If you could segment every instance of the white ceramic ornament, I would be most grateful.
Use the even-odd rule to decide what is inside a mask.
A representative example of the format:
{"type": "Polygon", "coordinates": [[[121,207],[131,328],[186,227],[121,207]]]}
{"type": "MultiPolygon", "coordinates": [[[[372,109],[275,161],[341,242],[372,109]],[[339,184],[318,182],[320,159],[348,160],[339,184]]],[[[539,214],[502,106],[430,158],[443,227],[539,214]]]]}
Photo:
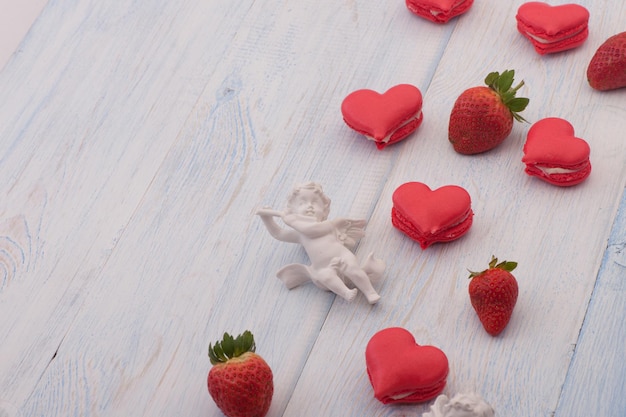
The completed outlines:
{"type": "Polygon", "coordinates": [[[450,399],[445,395],[441,395],[437,397],[429,412],[425,413],[422,417],[494,417],[495,413],[492,407],[479,396],[473,393],[467,394],[458,394],[450,399]]]}
{"type": "Polygon", "coordinates": [[[310,281],[320,288],[331,291],[349,301],[353,300],[359,290],[364,294],[370,304],[376,304],[380,298],[372,284],[379,282],[385,268],[385,263],[370,254],[361,265],[351,250],[356,244],[358,239],[364,235],[365,220],[355,220],[340,218],[329,220],[330,200],[324,193],[322,188],[318,183],[310,182],[295,187],[289,196],[286,210],[282,212],[267,208],[258,209],[256,214],[260,216],[271,235],[278,240],[302,245],[310,259],[312,265],[289,264],[279,270],[276,275],[290,289],[310,281]],[[281,227],[273,218],[280,217],[288,228],[281,227]]]}

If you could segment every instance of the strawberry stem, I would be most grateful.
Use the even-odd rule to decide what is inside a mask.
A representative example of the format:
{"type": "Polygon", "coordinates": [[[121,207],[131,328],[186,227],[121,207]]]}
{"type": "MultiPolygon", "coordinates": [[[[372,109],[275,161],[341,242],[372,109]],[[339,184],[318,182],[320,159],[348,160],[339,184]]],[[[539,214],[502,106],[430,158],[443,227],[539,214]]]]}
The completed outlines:
{"type": "Polygon", "coordinates": [[[492,259],[489,263],[489,269],[478,272],[475,272],[468,269],[470,273],[469,280],[484,273],[490,269],[501,269],[510,272],[514,270],[517,266],[517,262],[509,261],[503,261],[499,263],[496,257],[492,255],[492,259]]]}
{"type": "Polygon", "coordinates": [[[525,109],[529,103],[529,99],[524,97],[516,97],[517,91],[525,84],[523,80],[516,86],[512,88],[515,71],[513,70],[506,70],[501,73],[493,72],[489,73],[485,79],[485,84],[497,93],[500,97],[502,101],[508,108],[515,120],[519,122],[528,122],[519,113],[525,109]]]}
{"type": "Polygon", "coordinates": [[[518,85],[511,90],[511,92],[512,92],[516,93],[521,87],[525,85],[525,83],[523,79],[518,85]]]}

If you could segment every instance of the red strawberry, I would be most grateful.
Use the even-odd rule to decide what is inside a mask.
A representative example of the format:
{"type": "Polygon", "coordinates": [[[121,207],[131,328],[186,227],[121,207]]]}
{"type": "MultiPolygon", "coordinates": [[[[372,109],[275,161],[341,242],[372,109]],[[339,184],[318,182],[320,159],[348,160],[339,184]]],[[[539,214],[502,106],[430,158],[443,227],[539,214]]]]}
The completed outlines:
{"type": "Polygon", "coordinates": [[[588,81],[591,87],[597,90],[604,91],[626,87],[626,32],[622,32],[607,39],[596,51],[591,60],[587,70],[587,75],[588,81]]]}
{"type": "Polygon", "coordinates": [[[497,264],[497,258],[493,257],[487,270],[480,272],[474,272],[470,271],[470,279],[469,292],[471,303],[485,329],[490,335],[495,336],[502,332],[507,325],[511,317],[518,295],[518,285],[516,279],[510,272],[515,269],[518,263],[504,261],[497,264]]]}
{"type": "Polygon", "coordinates": [[[227,417],[262,417],[266,415],[271,403],[273,392],[273,375],[270,368],[263,358],[255,353],[255,342],[251,332],[247,331],[235,338],[225,332],[222,342],[216,342],[214,347],[209,344],[209,358],[213,366],[208,375],[208,389],[211,396],[217,405],[227,417]]]}
{"type": "Polygon", "coordinates": [[[457,99],[452,110],[449,123],[449,140],[457,152],[464,154],[475,154],[491,150],[504,141],[512,131],[513,119],[520,121],[526,120],[518,114],[526,108],[529,102],[529,98],[516,97],[517,91],[524,85],[523,81],[513,88],[514,70],[507,70],[500,74],[494,71],[485,78],[485,83],[488,87],[480,86],[465,90],[457,99]]]}

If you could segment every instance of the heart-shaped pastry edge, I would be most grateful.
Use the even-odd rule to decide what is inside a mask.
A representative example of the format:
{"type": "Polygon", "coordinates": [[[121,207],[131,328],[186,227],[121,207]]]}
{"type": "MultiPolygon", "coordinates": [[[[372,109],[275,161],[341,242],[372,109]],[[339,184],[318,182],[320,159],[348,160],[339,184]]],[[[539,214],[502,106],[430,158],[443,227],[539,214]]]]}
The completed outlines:
{"type": "MultiPolygon", "coordinates": [[[[413,335],[406,329],[399,327],[391,327],[379,331],[373,335],[366,347],[366,365],[368,377],[375,392],[375,397],[384,404],[395,403],[414,403],[427,401],[437,396],[445,387],[449,369],[449,361],[444,352],[436,346],[417,344],[413,335]],[[415,354],[421,351],[429,355],[431,361],[438,361],[439,368],[428,377],[432,380],[424,381],[417,375],[417,381],[414,385],[403,379],[412,375],[400,375],[384,384],[379,381],[387,376],[386,371],[393,375],[393,370],[378,367],[378,354],[385,358],[392,354],[393,348],[402,348],[405,354],[415,354]]],[[[394,359],[401,358],[402,366],[406,366],[406,361],[402,361],[402,356],[396,352],[394,359]]]]}
{"type": "Polygon", "coordinates": [[[418,128],[424,119],[422,110],[423,98],[420,89],[410,84],[400,84],[390,88],[382,94],[370,89],[355,90],[342,100],[341,110],[344,122],[353,130],[363,135],[368,139],[374,141],[378,149],[382,150],[388,145],[396,143],[404,139],[418,128]],[[406,111],[395,109],[388,106],[383,110],[396,115],[396,120],[389,123],[382,128],[372,125],[363,114],[368,112],[377,113],[382,109],[375,108],[372,112],[371,108],[379,104],[364,104],[364,101],[385,100],[384,96],[394,94],[393,90],[401,90],[406,91],[403,95],[408,97],[406,111]]]}
{"type": "Polygon", "coordinates": [[[584,139],[576,137],[574,128],[567,120],[554,117],[548,117],[540,120],[531,126],[527,134],[527,139],[523,148],[524,155],[521,161],[526,164],[525,172],[529,175],[537,177],[549,183],[559,186],[571,186],[579,184],[591,174],[590,151],[589,145],[584,139]],[[574,150],[571,146],[562,146],[566,143],[578,144],[574,150]],[[565,151],[574,151],[570,155],[562,156],[565,151]],[[561,141],[560,145],[552,143],[556,140],[561,141]],[[551,145],[546,148],[545,144],[551,145]]]}
{"type": "Polygon", "coordinates": [[[525,37],[530,40],[536,52],[542,55],[550,53],[560,52],[571,49],[581,45],[588,37],[589,32],[588,28],[589,12],[585,7],[577,4],[565,4],[552,6],[546,3],[540,2],[529,2],[521,5],[518,9],[516,17],[518,31],[525,37]],[[564,23],[558,28],[547,28],[542,26],[541,22],[532,21],[536,14],[543,17],[549,9],[550,12],[557,10],[561,12],[559,16],[565,15],[564,9],[577,11],[580,15],[575,17],[572,25],[566,27],[564,23]]]}
{"type": "Polygon", "coordinates": [[[406,7],[413,13],[430,21],[441,24],[446,23],[451,19],[464,13],[472,6],[474,0],[467,0],[463,1],[453,0],[449,1],[448,4],[432,4],[437,2],[432,1],[406,0],[406,7]]]}
{"type": "Polygon", "coordinates": [[[419,243],[421,248],[425,249],[432,244],[436,242],[447,242],[455,240],[467,233],[473,223],[473,212],[471,208],[471,198],[468,192],[464,188],[454,185],[446,185],[433,190],[425,184],[418,182],[408,182],[399,186],[394,192],[392,197],[393,203],[391,217],[393,226],[397,228],[411,238],[419,243]],[[414,187],[422,188],[418,192],[424,192],[424,195],[440,192],[439,190],[458,190],[460,196],[466,198],[465,207],[462,212],[459,210],[456,215],[451,215],[446,219],[431,227],[426,230],[416,223],[414,215],[408,214],[408,208],[402,200],[401,193],[411,193],[414,187]]]}

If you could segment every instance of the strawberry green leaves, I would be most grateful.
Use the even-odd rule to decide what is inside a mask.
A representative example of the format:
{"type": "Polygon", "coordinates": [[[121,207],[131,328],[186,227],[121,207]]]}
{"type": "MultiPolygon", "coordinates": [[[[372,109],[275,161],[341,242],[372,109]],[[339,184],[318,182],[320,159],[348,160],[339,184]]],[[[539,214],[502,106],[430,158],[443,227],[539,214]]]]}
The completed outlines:
{"type": "Polygon", "coordinates": [[[246,330],[246,331],[235,338],[228,333],[224,333],[222,341],[217,341],[213,347],[210,343],[209,346],[208,353],[211,363],[212,364],[223,363],[232,358],[240,356],[247,352],[254,352],[256,348],[253,336],[251,332],[246,330]]]}
{"type": "MultiPolygon", "coordinates": [[[[492,255],[492,258],[489,264],[489,269],[495,269],[493,268],[501,269],[505,271],[510,272],[514,270],[517,266],[517,262],[509,261],[503,261],[499,263],[496,257],[492,255]]],[[[480,272],[474,272],[469,269],[470,275],[468,278],[472,278],[480,275],[486,272],[488,270],[484,270],[480,272]]]]}
{"type": "Polygon", "coordinates": [[[502,101],[509,109],[516,120],[520,122],[528,122],[518,113],[526,109],[530,99],[523,97],[516,97],[517,92],[524,84],[523,80],[515,87],[512,88],[514,80],[515,70],[506,70],[501,73],[493,72],[489,73],[485,79],[485,84],[498,93],[502,101]]]}

